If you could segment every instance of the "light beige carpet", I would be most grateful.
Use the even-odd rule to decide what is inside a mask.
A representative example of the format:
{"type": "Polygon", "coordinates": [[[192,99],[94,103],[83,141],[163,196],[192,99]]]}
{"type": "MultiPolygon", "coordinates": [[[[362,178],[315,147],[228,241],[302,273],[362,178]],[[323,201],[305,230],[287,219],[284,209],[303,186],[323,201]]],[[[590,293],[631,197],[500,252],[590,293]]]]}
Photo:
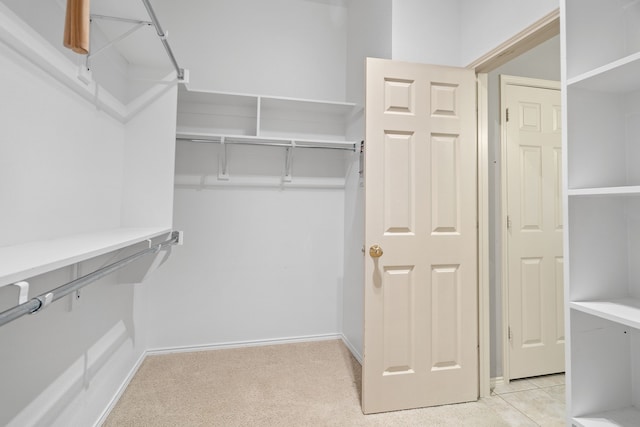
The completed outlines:
{"type": "Polygon", "coordinates": [[[360,406],[361,367],[341,341],[329,341],[171,354],[147,357],[107,420],[104,426],[384,426],[527,426],[536,424],[496,396],[476,402],[366,416],[362,414],[360,406]]]}

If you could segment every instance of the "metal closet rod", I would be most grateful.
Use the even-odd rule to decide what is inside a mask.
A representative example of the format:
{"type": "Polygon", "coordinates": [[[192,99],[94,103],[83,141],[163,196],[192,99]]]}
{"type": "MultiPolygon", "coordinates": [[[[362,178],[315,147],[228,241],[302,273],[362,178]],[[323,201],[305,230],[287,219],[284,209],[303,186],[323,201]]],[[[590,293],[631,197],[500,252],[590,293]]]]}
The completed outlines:
{"type": "MultiPolygon", "coordinates": [[[[356,151],[355,144],[351,144],[353,147],[341,147],[335,146],[335,147],[323,145],[293,145],[289,143],[281,142],[260,142],[244,141],[225,139],[224,144],[249,145],[254,146],[271,146],[291,148],[293,147],[298,148],[324,149],[337,150],[356,151]]],[[[179,137],[175,140],[202,143],[216,143],[221,144],[222,140],[216,140],[197,138],[189,138],[179,137]]]]}
{"type": "Polygon", "coordinates": [[[168,55],[177,73],[178,80],[184,80],[184,69],[180,68],[169,44],[167,40],[167,36],[159,22],[154,10],[151,5],[149,0],[142,0],[143,3],[149,15],[158,35],[159,36],[168,55]]]}
{"type": "Polygon", "coordinates": [[[60,299],[71,293],[76,291],[99,279],[116,271],[131,263],[139,258],[152,253],[156,253],[165,248],[179,242],[179,233],[174,231],[171,235],[170,239],[143,250],[79,278],[33,298],[24,303],[7,310],[0,313],[0,326],[10,322],[24,315],[36,313],[51,303],[60,299]]]}

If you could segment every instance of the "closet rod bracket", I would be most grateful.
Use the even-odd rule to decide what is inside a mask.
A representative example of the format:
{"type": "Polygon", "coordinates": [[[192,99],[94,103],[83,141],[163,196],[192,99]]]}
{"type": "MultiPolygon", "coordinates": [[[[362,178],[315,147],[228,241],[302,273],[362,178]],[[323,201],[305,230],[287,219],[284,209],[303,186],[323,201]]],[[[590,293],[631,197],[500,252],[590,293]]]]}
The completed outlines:
{"type": "Polygon", "coordinates": [[[292,170],[293,156],[293,152],[296,146],[296,142],[293,140],[290,141],[291,146],[286,148],[285,163],[285,173],[283,179],[284,182],[292,182],[292,170]]]}
{"type": "Polygon", "coordinates": [[[38,296],[35,298],[40,304],[35,307],[29,314],[33,314],[37,313],[49,305],[53,302],[53,298],[54,296],[52,292],[50,292],[44,295],[38,296]]]}
{"type": "Polygon", "coordinates": [[[221,148],[219,158],[219,166],[218,179],[220,180],[229,181],[228,167],[227,158],[228,153],[227,150],[227,146],[224,135],[220,139],[221,148]]]}

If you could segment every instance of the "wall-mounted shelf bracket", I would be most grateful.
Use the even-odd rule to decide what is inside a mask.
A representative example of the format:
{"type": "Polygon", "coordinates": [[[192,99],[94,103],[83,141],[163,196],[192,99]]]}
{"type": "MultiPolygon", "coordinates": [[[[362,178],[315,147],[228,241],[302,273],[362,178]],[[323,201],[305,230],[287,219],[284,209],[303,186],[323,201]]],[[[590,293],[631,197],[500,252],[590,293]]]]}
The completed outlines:
{"type": "Polygon", "coordinates": [[[295,141],[291,140],[291,146],[286,148],[285,161],[285,171],[283,179],[284,182],[292,182],[292,173],[293,153],[296,146],[295,141]]]}
{"type": "Polygon", "coordinates": [[[21,304],[27,301],[28,301],[29,285],[29,283],[25,281],[21,281],[19,282],[7,284],[3,286],[14,286],[18,288],[19,288],[18,300],[18,304],[21,304]]]}
{"type": "Polygon", "coordinates": [[[107,49],[125,39],[140,29],[147,26],[153,26],[153,22],[149,21],[135,20],[126,18],[122,18],[109,16],[92,14],[90,21],[90,34],[93,30],[93,20],[107,20],[128,23],[134,25],[119,36],[108,42],[95,51],[90,48],[90,52],[86,55],[85,62],[85,66],[88,71],[90,68],[90,61],[95,57],[107,49]]]}
{"type": "Polygon", "coordinates": [[[225,138],[223,135],[220,140],[221,147],[220,151],[219,160],[219,166],[218,179],[228,181],[229,179],[228,169],[227,156],[228,155],[227,150],[227,145],[225,142],[225,138]]]}

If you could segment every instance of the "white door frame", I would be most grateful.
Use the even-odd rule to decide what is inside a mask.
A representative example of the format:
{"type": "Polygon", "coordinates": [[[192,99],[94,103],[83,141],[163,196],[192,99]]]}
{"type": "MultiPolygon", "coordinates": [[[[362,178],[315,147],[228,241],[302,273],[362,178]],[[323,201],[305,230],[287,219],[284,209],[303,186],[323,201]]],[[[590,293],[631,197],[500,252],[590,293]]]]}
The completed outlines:
{"type": "Polygon", "coordinates": [[[507,221],[508,207],[506,202],[508,185],[507,178],[507,136],[506,113],[505,107],[506,103],[506,89],[507,85],[556,90],[561,90],[561,85],[559,81],[554,81],[514,76],[500,75],[500,102],[499,106],[500,116],[500,139],[501,161],[501,191],[500,198],[501,202],[500,221],[502,233],[502,252],[500,256],[502,264],[502,279],[501,283],[502,297],[502,337],[503,359],[503,381],[508,384],[510,380],[510,366],[509,362],[510,350],[508,332],[509,320],[509,291],[508,244],[507,221]]]}
{"type": "Polygon", "coordinates": [[[560,33],[560,9],[555,9],[517,34],[468,65],[467,68],[475,70],[478,75],[478,208],[478,269],[479,287],[478,291],[479,315],[478,325],[479,329],[479,397],[490,397],[491,374],[490,369],[490,311],[489,244],[489,188],[488,173],[489,169],[488,148],[488,102],[487,73],[560,33]]]}

